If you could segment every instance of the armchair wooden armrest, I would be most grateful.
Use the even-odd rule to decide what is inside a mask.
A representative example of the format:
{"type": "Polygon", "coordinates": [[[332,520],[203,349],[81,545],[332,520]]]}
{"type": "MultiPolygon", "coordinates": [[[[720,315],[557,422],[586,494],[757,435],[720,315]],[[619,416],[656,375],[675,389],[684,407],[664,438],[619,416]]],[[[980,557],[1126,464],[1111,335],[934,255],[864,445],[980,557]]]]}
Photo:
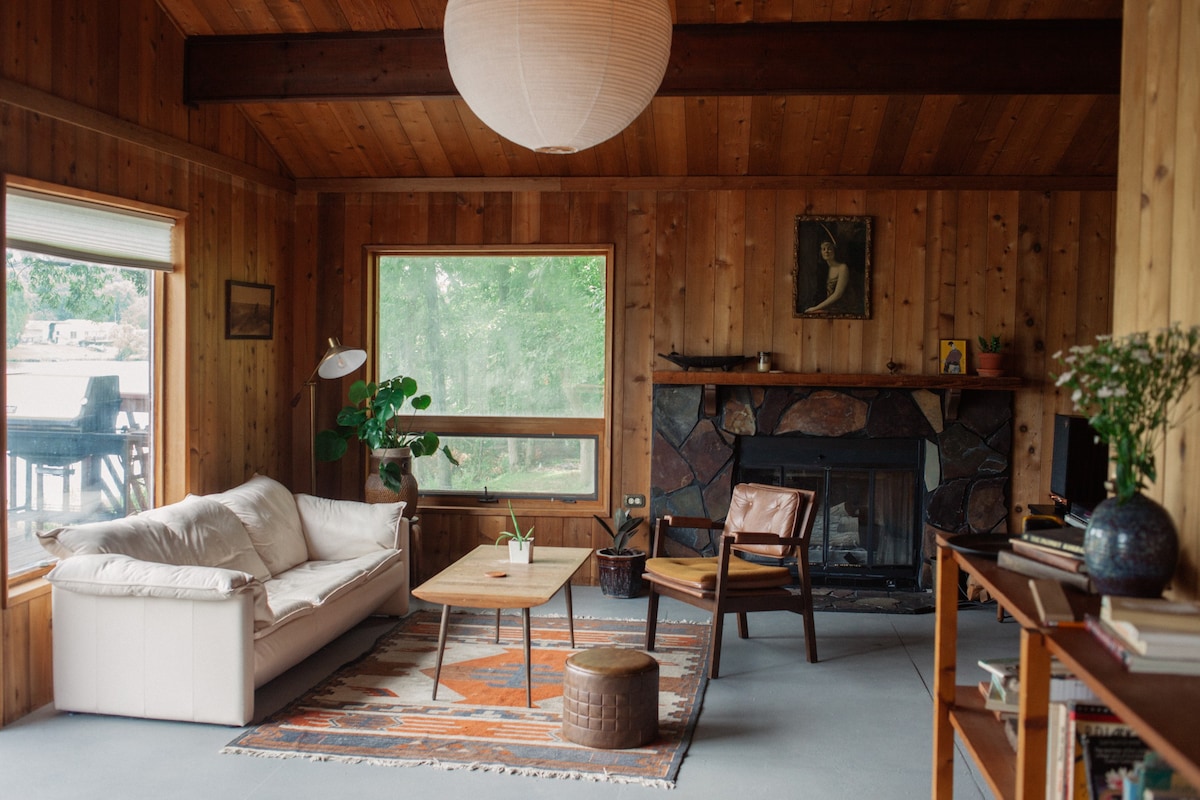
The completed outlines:
{"type": "Polygon", "coordinates": [[[678,516],[674,515],[666,515],[663,518],[670,527],[686,528],[714,529],[723,527],[723,523],[719,523],[707,518],[678,516]]]}
{"type": "Polygon", "coordinates": [[[723,527],[723,523],[719,523],[707,518],[666,515],[659,519],[654,528],[650,553],[650,557],[658,557],[662,555],[661,550],[662,544],[667,537],[666,532],[668,528],[688,528],[712,530],[719,530],[723,527]]]}

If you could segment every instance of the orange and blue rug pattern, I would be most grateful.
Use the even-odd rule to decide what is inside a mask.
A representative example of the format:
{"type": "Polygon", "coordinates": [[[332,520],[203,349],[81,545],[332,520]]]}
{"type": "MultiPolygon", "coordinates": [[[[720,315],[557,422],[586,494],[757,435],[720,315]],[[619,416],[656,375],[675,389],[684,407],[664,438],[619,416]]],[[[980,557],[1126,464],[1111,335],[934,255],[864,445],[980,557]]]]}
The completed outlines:
{"type": "Polygon", "coordinates": [[[269,719],[238,736],[222,752],[281,758],[295,757],[396,766],[431,765],[446,769],[469,769],[669,787],[673,786],[698,718],[705,686],[710,627],[691,623],[659,623],[654,656],[660,665],[659,738],[645,747],[622,750],[592,749],[566,741],[561,734],[562,684],[565,658],[581,649],[603,646],[644,648],[644,621],[585,619],[575,620],[576,650],[570,648],[566,618],[531,619],[532,708],[526,708],[524,655],[519,615],[503,615],[498,645],[494,614],[452,613],[437,700],[431,700],[439,620],[437,612],[419,611],[385,634],[365,656],[346,666],[269,719]]]}

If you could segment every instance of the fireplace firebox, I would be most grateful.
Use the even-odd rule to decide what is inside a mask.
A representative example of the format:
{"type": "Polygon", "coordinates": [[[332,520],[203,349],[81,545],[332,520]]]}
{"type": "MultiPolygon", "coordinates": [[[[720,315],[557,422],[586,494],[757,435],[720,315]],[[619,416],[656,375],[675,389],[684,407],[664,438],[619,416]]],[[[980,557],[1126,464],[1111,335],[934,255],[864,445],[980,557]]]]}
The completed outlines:
{"type": "MultiPolygon", "coordinates": [[[[715,385],[707,398],[701,385],[655,383],[649,512],[652,520],[668,514],[722,520],[727,513],[733,484],[745,480],[801,486],[818,491],[822,498],[821,516],[810,555],[817,581],[861,585],[930,588],[937,532],[1001,532],[1007,530],[1012,424],[1012,392],[975,389],[963,392],[950,415],[942,390],[900,387],[871,387],[715,385]]],[[[663,547],[668,555],[684,557],[716,554],[712,537],[700,532],[674,531],[663,547]]]]}
{"type": "Polygon", "coordinates": [[[867,583],[905,588],[916,583],[920,541],[922,492],[920,482],[923,441],[918,439],[851,439],[739,436],[735,446],[735,483],[753,482],[815,490],[817,507],[808,558],[814,582],[833,585],[867,583]]]}

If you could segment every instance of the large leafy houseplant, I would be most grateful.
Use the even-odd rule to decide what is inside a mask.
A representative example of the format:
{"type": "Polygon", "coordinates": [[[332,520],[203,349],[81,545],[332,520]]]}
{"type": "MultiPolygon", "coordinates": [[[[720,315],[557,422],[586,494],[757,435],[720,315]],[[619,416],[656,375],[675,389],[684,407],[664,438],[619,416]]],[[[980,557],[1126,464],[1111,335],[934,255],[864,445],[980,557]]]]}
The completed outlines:
{"type": "Polygon", "coordinates": [[[1171,426],[1179,421],[1174,415],[1175,407],[1200,371],[1200,325],[1185,329],[1175,324],[1154,334],[1140,332],[1118,337],[1097,336],[1095,345],[1078,345],[1054,355],[1067,369],[1057,376],[1056,384],[1071,389],[1075,410],[1089,415],[1089,421],[1099,438],[1110,445],[1115,466],[1114,491],[1117,501],[1123,504],[1157,478],[1155,452],[1171,426]]]}
{"type": "MultiPolygon", "coordinates": [[[[430,456],[440,451],[453,465],[458,463],[448,446],[442,445],[436,433],[413,431],[416,412],[427,409],[432,401],[428,394],[419,394],[416,380],[407,376],[396,376],[377,383],[358,380],[351,385],[348,394],[349,404],[338,411],[336,428],[322,431],[316,435],[315,452],[318,459],[324,461],[336,461],[347,453],[349,438],[357,438],[373,450],[409,448],[413,457],[430,456]]],[[[393,491],[400,490],[401,467],[394,462],[384,460],[379,467],[380,478],[385,486],[393,491]]]]}
{"type": "Polygon", "coordinates": [[[619,508],[614,515],[612,526],[603,518],[598,515],[593,515],[598,522],[603,526],[610,537],[612,544],[608,549],[611,555],[625,556],[634,553],[628,547],[628,543],[639,527],[646,519],[631,515],[626,508],[619,508]]]}

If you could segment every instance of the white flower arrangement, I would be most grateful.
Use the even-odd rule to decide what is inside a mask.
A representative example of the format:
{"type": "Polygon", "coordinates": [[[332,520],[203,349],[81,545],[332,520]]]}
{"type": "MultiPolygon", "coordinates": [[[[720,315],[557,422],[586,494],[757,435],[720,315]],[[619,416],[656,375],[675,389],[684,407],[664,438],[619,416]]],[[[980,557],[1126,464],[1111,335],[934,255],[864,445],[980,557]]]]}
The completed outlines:
{"type": "Polygon", "coordinates": [[[1075,410],[1089,415],[1089,421],[1099,438],[1110,445],[1115,469],[1114,489],[1118,502],[1124,502],[1157,478],[1155,452],[1169,428],[1179,423],[1184,416],[1175,414],[1175,408],[1200,370],[1200,326],[1181,328],[1177,323],[1154,334],[1139,332],[1120,337],[1096,336],[1096,345],[1075,345],[1064,355],[1061,350],[1052,357],[1067,367],[1056,379],[1056,386],[1070,388],[1075,410]]]}

